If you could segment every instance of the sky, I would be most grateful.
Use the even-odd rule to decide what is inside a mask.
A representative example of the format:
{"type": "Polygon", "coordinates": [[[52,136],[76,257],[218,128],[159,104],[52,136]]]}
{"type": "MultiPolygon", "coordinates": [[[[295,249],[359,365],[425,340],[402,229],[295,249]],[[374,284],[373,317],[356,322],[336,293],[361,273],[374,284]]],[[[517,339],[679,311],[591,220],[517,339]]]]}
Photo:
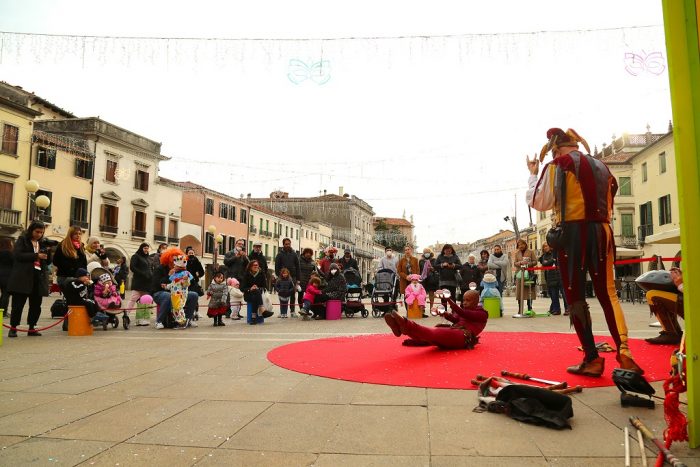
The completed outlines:
{"type": "Polygon", "coordinates": [[[189,180],[235,196],[249,193],[258,198],[280,189],[294,196],[316,196],[324,190],[337,194],[340,188],[367,201],[379,217],[413,217],[419,247],[439,242],[469,242],[510,227],[503,219],[516,213],[521,227],[530,222],[524,196],[527,179],[525,156],[539,152],[549,127],[575,128],[593,147],[609,144],[614,134],[667,131],[671,113],[661,7],[659,0],[493,2],[405,1],[282,1],[232,2],[33,0],[0,0],[0,80],[22,87],[82,117],[95,116],[164,144],[161,152],[173,159],[161,164],[161,175],[172,179],[189,180]]]}

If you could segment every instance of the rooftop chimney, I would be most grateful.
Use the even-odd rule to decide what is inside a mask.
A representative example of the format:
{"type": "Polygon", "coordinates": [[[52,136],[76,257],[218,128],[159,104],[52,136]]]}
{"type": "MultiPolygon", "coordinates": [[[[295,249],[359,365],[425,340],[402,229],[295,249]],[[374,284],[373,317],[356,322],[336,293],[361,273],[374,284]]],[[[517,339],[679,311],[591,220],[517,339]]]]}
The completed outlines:
{"type": "Polygon", "coordinates": [[[327,194],[327,190],[325,188],[323,191],[323,195],[326,195],[327,194]]]}
{"type": "Polygon", "coordinates": [[[344,188],[345,187],[341,186],[339,188],[339,195],[342,196],[343,196],[344,192],[344,188]]]}

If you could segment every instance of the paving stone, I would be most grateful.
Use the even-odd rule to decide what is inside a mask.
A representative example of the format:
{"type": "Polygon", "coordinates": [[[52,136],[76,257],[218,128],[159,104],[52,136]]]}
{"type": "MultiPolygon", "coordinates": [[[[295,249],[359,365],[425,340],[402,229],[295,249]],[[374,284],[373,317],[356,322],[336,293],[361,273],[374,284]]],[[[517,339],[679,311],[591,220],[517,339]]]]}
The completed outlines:
{"type": "Polygon", "coordinates": [[[79,394],[120,381],[127,377],[125,374],[114,371],[99,371],[87,375],[83,375],[28,389],[27,391],[43,393],[79,394]]]}
{"type": "Polygon", "coordinates": [[[338,454],[331,454],[321,453],[313,467],[334,467],[339,466],[362,467],[428,467],[432,465],[429,456],[410,456],[392,455],[390,456],[376,455],[338,454]]]}
{"type": "Polygon", "coordinates": [[[265,402],[214,401],[203,401],[156,425],[128,440],[129,443],[141,443],[166,445],[189,446],[218,447],[270,406],[272,404],[265,402]]]}
{"type": "Polygon", "coordinates": [[[400,387],[384,385],[368,384],[361,384],[359,389],[352,398],[352,404],[359,405],[383,405],[390,406],[394,405],[405,406],[410,405],[427,406],[427,396],[425,388],[409,387],[400,387]]]}
{"type": "Polygon", "coordinates": [[[137,398],[80,420],[52,431],[49,435],[53,438],[93,440],[121,442],[194,405],[198,401],[187,399],[137,398]]]}
{"type": "Polygon", "coordinates": [[[30,389],[34,389],[57,382],[71,379],[89,374],[91,372],[81,369],[53,369],[10,379],[0,382],[0,391],[21,391],[30,389]]]}
{"type": "Polygon", "coordinates": [[[61,394],[47,394],[24,392],[0,392],[0,417],[6,415],[17,412],[53,401],[59,400],[68,396],[61,394]]]}
{"type": "MultiPolygon", "coordinates": [[[[544,467],[550,465],[544,457],[524,457],[520,456],[508,457],[491,457],[479,456],[478,458],[471,456],[431,456],[431,467],[471,467],[477,465],[480,467],[544,467]]],[[[620,465],[618,460],[618,466],[620,465]]],[[[588,464],[589,466],[594,464],[588,464]]]]}
{"type": "Polygon", "coordinates": [[[335,428],[347,411],[346,406],[317,404],[297,404],[277,403],[256,418],[233,436],[220,448],[265,451],[274,446],[274,451],[295,452],[321,452],[335,428]]]}
{"type": "Polygon", "coordinates": [[[125,399],[113,396],[82,396],[70,396],[21,411],[0,418],[0,435],[11,435],[34,436],[49,432],[59,427],[122,403],[125,399]]]}
{"type": "Polygon", "coordinates": [[[256,451],[221,449],[215,449],[205,456],[201,462],[197,463],[197,466],[210,466],[223,465],[231,467],[289,467],[316,466],[315,461],[318,455],[313,453],[291,452],[256,451]]]}
{"type": "Polygon", "coordinates": [[[470,409],[478,405],[477,394],[476,390],[460,390],[438,389],[429,388],[426,390],[428,403],[429,406],[462,406],[470,408],[470,409]]]}
{"type": "Polygon", "coordinates": [[[352,406],[347,408],[342,418],[329,437],[323,452],[336,453],[400,455],[417,456],[430,454],[429,447],[428,415],[426,407],[412,406],[352,406]]]}
{"type": "Polygon", "coordinates": [[[346,404],[350,403],[355,394],[360,390],[362,384],[326,378],[306,376],[294,387],[292,391],[287,392],[280,400],[281,402],[300,403],[323,404],[346,404]]]}
{"type": "Polygon", "coordinates": [[[162,389],[163,398],[170,394],[207,394],[208,399],[213,400],[267,401],[275,401],[280,400],[294,389],[305,376],[274,377],[266,375],[245,376],[237,377],[224,377],[212,375],[199,375],[197,376],[190,376],[171,386],[162,389]]]}
{"type": "Polygon", "coordinates": [[[29,465],[76,465],[109,448],[113,443],[94,441],[62,440],[45,438],[31,438],[22,442],[12,445],[5,449],[0,450],[0,465],[8,466],[29,465]]]}
{"type": "Polygon", "coordinates": [[[191,466],[200,461],[210,453],[212,449],[189,447],[130,444],[121,443],[88,460],[84,465],[97,466],[141,466],[150,467],[191,466]]]}
{"type": "Polygon", "coordinates": [[[0,436],[0,450],[2,450],[14,444],[24,441],[28,439],[27,437],[19,436],[0,436]]]}

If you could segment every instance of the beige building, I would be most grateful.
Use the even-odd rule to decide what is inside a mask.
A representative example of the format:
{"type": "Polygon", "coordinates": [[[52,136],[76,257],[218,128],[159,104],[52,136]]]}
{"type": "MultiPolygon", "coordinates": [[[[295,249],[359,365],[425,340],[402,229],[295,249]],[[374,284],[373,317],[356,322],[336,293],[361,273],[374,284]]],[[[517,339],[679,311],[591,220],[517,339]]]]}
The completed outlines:
{"type": "Polygon", "coordinates": [[[401,218],[394,218],[377,216],[373,218],[373,227],[375,227],[381,223],[383,223],[388,229],[393,230],[395,229],[406,238],[407,243],[416,247],[416,239],[414,231],[413,216],[410,217],[410,221],[406,219],[405,216],[401,218]]]}
{"type": "Polygon", "coordinates": [[[29,178],[29,173],[31,157],[31,143],[34,119],[41,115],[40,111],[32,109],[30,99],[22,92],[2,83],[0,87],[0,237],[9,237],[16,238],[27,223],[28,194],[25,185],[29,178]]]}
{"type": "Polygon", "coordinates": [[[300,233],[302,226],[302,221],[270,210],[264,207],[252,204],[250,214],[249,237],[249,251],[252,251],[252,245],[257,242],[262,243],[262,250],[267,259],[271,269],[274,270],[274,260],[282,245],[283,238],[289,238],[293,249],[298,252],[300,251],[300,233]]]}
{"type": "Polygon", "coordinates": [[[89,234],[100,237],[111,257],[123,256],[130,257],[142,242],[159,243],[153,235],[168,239],[162,243],[178,244],[181,198],[181,191],[159,183],[157,177],[159,163],[169,159],[160,153],[161,144],[130,131],[94,117],[87,118],[65,119],[36,122],[34,127],[43,132],[87,139],[95,155],[94,166],[83,165],[79,168],[86,179],[92,171],[93,183],[91,197],[89,234]],[[162,221],[162,230],[157,231],[158,221],[162,221]]]}
{"type": "Polygon", "coordinates": [[[300,252],[309,247],[314,253],[312,257],[318,259],[320,256],[320,252],[330,245],[333,232],[332,226],[319,222],[304,221],[302,224],[300,234],[300,252]]]}

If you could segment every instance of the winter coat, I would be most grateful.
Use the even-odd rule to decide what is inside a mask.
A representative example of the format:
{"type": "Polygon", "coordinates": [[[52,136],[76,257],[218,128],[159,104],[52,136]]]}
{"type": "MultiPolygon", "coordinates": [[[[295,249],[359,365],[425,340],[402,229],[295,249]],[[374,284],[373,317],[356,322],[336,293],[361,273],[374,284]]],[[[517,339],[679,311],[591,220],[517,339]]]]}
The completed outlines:
{"type": "Polygon", "coordinates": [[[497,282],[493,282],[489,283],[482,281],[480,285],[482,289],[480,296],[480,301],[482,301],[486,298],[501,298],[501,295],[497,287],[497,282]]]}
{"type": "Polygon", "coordinates": [[[497,257],[493,254],[489,256],[488,265],[489,270],[493,270],[496,277],[501,283],[505,283],[507,281],[510,270],[509,260],[507,255],[503,253],[500,258],[497,257]]]}
{"type": "Polygon", "coordinates": [[[228,291],[230,304],[239,304],[243,301],[244,295],[240,290],[239,288],[232,286],[228,286],[228,291]]]}
{"type": "Polygon", "coordinates": [[[293,281],[289,278],[285,279],[279,278],[275,284],[275,289],[281,298],[289,298],[294,293],[295,285],[293,281]]]}
{"type": "Polygon", "coordinates": [[[63,252],[60,243],[57,247],[53,257],[52,263],[56,268],[56,277],[75,277],[77,269],[87,267],[87,260],[85,252],[81,249],[76,250],[77,254],[76,258],[66,257],[63,252]]]}
{"type": "Polygon", "coordinates": [[[408,275],[413,274],[421,274],[421,271],[419,269],[419,264],[418,259],[413,256],[408,257],[404,255],[404,257],[398,262],[397,269],[400,281],[400,293],[403,294],[407,286],[410,282],[407,278],[408,275]]]}
{"type": "Polygon", "coordinates": [[[96,262],[106,269],[110,269],[111,265],[110,261],[106,253],[99,256],[97,250],[93,252],[86,251],[85,251],[87,263],[96,262]]]}
{"type": "Polygon", "coordinates": [[[41,296],[48,296],[49,292],[48,279],[49,275],[48,270],[48,265],[51,259],[50,254],[46,260],[40,260],[40,272],[34,268],[34,263],[37,258],[37,253],[34,252],[33,243],[23,235],[16,240],[13,253],[14,263],[8,281],[7,290],[11,293],[16,293],[30,295],[33,289],[35,280],[39,280],[38,289],[41,296]],[[35,271],[40,273],[35,275],[35,271]]]}
{"type": "Polygon", "coordinates": [[[94,299],[103,311],[109,308],[117,308],[121,306],[121,299],[114,284],[107,286],[100,282],[96,282],[94,286],[94,299]],[[105,298],[105,290],[108,291],[105,298]]]}
{"type": "Polygon", "coordinates": [[[393,271],[395,273],[397,273],[397,259],[394,255],[390,258],[389,258],[385,256],[381,258],[379,265],[378,270],[385,269],[389,269],[393,271]]]}
{"type": "Polygon", "coordinates": [[[300,275],[299,273],[300,263],[299,257],[294,250],[288,251],[282,248],[278,253],[275,259],[275,274],[279,277],[281,274],[281,269],[286,268],[289,270],[292,281],[297,281],[300,275]]]}
{"type": "Polygon", "coordinates": [[[308,284],[310,277],[313,272],[317,271],[317,267],[315,262],[312,258],[307,260],[303,255],[300,259],[300,275],[299,279],[300,285],[304,290],[308,284]]]}
{"type": "Polygon", "coordinates": [[[220,284],[212,281],[209,286],[206,294],[210,297],[208,305],[208,308],[218,308],[225,307],[229,304],[228,286],[224,281],[220,284]]]}
{"type": "Polygon", "coordinates": [[[248,261],[258,261],[260,268],[261,272],[263,272],[267,276],[268,272],[268,268],[267,259],[262,251],[258,253],[254,251],[248,255],[248,261]]]}
{"type": "Polygon", "coordinates": [[[312,284],[308,284],[305,290],[305,292],[303,296],[303,301],[307,301],[307,300],[313,304],[316,296],[320,294],[321,292],[317,287],[312,284]]]}
{"type": "Polygon", "coordinates": [[[319,269],[322,274],[327,278],[330,270],[330,266],[333,264],[337,264],[337,258],[333,257],[333,258],[328,257],[330,256],[326,256],[320,261],[319,265],[319,269]]]}
{"type": "Polygon", "coordinates": [[[344,256],[338,260],[339,267],[340,265],[343,271],[351,268],[356,270],[359,271],[359,267],[356,259],[351,257],[349,258],[345,258],[344,256]]]}
{"type": "Polygon", "coordinates": [[[187,264],[186,268],[189,273],[195,278],[193,282],[198,283],[200,278],[204,277],[205,274],[204,269],[199,259],[194,255],[187,257],[187,264]]]}
{"type": "Polygon", "coordinates": [[[11,251],[0,251],[0,288],[5,289],[7,285],[14,261],[11,251]]]}
{"type": "Polygon", "coordinates": [[[266,290],[267,285],[266,276],[260,270],[257,275],[254,276],[251,272],[246,272],[241,283],[241,287],[240,288],[244,295],[246,302],[250,302],[253,297],[257,295],[261,295],[263,290],[266,290]],[[250,290],[253,285],[257,285],[258,289],[256,290],[250,290]]]}
{"type": "MultiPolygon", "coordinates": [[[[151,282],[147,289],[143,290],[148,292],[152,295],[160,291],[167,291],[162,286],[162,284],[170,284],[170,271],[168,267],[161,264],[157,269],[153,271],[151,278],[151,282]]],[[[139,289],[132,288],[134,291],[139,289]]]]}
{"type": "MultiPolygon", "coordinates": [[[[515,278],[519,277],[519,273],[521,270],[521,266],[530,267],[535,266],[537,262],[534,252],[527,248],[524,253],[519,250],[516,250],[514,260],[515,278]]],[[[537,292],[537,288],[534,283],[530,284],[526,283],[522,293],[519,280],[515,280],[516,290],[516,300],[521,300],[524,293],[524,298],[532,300],[536,299],[537,292]]],[[[532,281],[537,277],[532,271],[525,271],[525,277],[532,281]]]]}
{"type": "Polygon", "coordinates": [[[68,305],[84,305],[86,300],[92,301],[92,287],[83,283],[78,279],[72,279],[74,280],[68,281],[63,291],[67,306],[68,305]]]}
{"type": "Polygon", "coordinates": [[[460,272],[462,278],[462,282],[460,285],[462,291],[466,291],[470,283],[473,282],[478,286],[482,279],[482,274],[477,264],[471,264],[467,262],[462,265],[460,272]]]}
{"type": "MultiPolygon", "coordinates": [[[[561,275],[558,268],[553,270],[545,270],[544,273],[545,281],[548,288],[557,287],[561,287],[561,275]]],[[[540,256],[539,261],[542,266],[545,267],[557,266],[557,257],[551,251],[540,256]]]]}
{"type": "Polygon", "coordinates": [[[414,286],[411,282],[405,289],[405,301],[409,306],[413,304],[416,299],[418,303],[422,308],[425,304],[426,294],[426,290],[421,284],[417,284],[414,286]]]}
{"type": "Polygon", "coordinates": [[[459,285],[456,277],[456,272],[458,272],[461,265],[459,258],[455,253],[450,256],[446,256],[440,253],[435,262],[435,268],[439,273],[439,287],[456,287],[459,285]],[[453,265],[453,267],[442,267],[443,262],[449,265],[453,265]]]}
{"type": "Polygon", "coordinates": [[[338,271],[335,275],[329,278],[326,286],[323,290],[323,292],[329,299],[340,300],[344,300],[347,289],[347,283],[341,271],[338,271]]]}
{"type": "Polygon", "coordinates": [[[226,253],[224,259],[224,264],[227,269],[226,278],[234,277],[240,282],[242,282],[243,277],[246,272],[246,269],[249,263],[249,258],[245,255],[238,255],[235,249],[226,253]]]}
{"type": "Polygon", "coordinates": [[[422,273],[425,267],[426,261],[430,262],[431,268],[426,278],[422,282],[423,287],[429,292],[435,292],[439,287],[439,272],[435,268],[435,260],[431,255],[431,259],[421,259],[419,263],[419,270],[418,274],[422,275],[422,273]]]}
{"type": "MultiPolygon", "coordinates": [[[[133,274],[131,285],[131,289],[142,292],[148,291],[152,291],[153,271],[151,267],[150,257],[146,255],[141,249],[131,256],[129,268],[133,274]]],[[[161,290],[159,286],[157,290],[161,290]]]]}

